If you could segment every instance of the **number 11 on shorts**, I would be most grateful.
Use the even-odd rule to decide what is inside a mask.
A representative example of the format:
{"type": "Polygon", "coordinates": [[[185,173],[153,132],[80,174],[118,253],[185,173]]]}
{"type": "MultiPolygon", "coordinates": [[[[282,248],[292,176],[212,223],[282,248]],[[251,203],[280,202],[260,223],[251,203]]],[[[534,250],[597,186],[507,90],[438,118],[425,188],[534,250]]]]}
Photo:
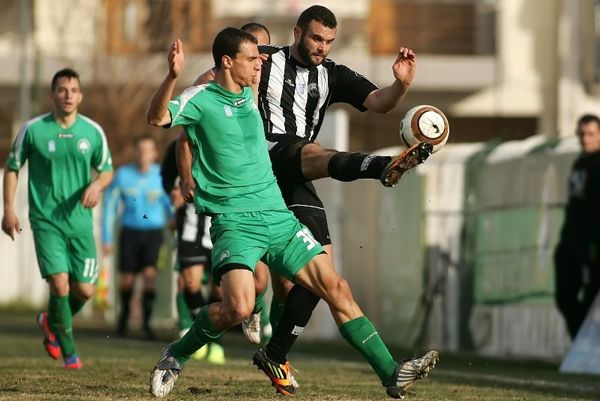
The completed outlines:
{"type": "Polygon", "coordinates": [[[296,237],[302,239],[306,245],[308,251],[315,247],[317,243],[308,228],[304,228],[302,229],[296,233],[296,237]]]}

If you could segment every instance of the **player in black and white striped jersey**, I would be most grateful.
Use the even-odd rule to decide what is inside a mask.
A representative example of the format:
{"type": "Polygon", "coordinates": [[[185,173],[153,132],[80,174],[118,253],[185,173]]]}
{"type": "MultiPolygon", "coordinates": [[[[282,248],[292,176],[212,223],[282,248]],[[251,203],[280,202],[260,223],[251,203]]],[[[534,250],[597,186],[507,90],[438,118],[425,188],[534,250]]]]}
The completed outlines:
{"type": "MultiPolygon", "coordinates": [[[[420,144],[409,151],[394,157],[382,156],[353,152],[342,152],[321,147],[316,141],[327,108],[334,103],[346,103],[361,111],[371,110],[382,114],[392,110],[404,96],[414,77],[416,59],[412,49],[401,48],[393,65],[394,81],[387,87],[379,88],[366,78],[345,66],[326,58],[336,35],[337,22],[333,13],[323,6],[312,6],[301,14],[294,29],[294,44],[282,47],[258,46],[264,60],[258,91],[259,110],[262,116],[274,171],[287,205],[325,248],[328,254],[333,255],[324,207],[311,181],[316,179],[329,177],[342,181],[352,181],[358,179],[379,179],[386,186],[394,186],[405,171],[424,161],[432,150],[430,144],[420,144]]],[[[307,323],[319,299],[302,287],[286,282],[284,290],[273,281],[274,296],[282,300],[288,290],[283,316],[264,352],[259,354],[282,366],[287,363],[287,355],[297,337],[307,323]]],[[[182,183],[185,198],[190,199],[194,183],[182,183]]],[[[286,386],[286,392],[293,392],[292,384],[276,383],[276,387],[286,386]]]]}
{"type": "MultiPolygon", "coordinates": [[[[258,90],[259,109],[262,115],[274,171],[288,207],[308,228],[331,256],[332,249],[325,211],[311,180],[328,177],[343,181],[352,181],[358,179],[380,179],[385,186],[393,186],[407,168],[412,168],[426,159],[431,151],[429,146],[421,144],[417,146],[417,156],[409,152],[393,158],[354,152],[340,152],[321,147],[316,141],[327,108],[334,103],[346,103],[361,111],[371,110],[383,114],[393,109],[405,94],[414,77],[416,59],[412,49],[401,48],[393,66],[394,80],[390,86],[380,88],[360,74],[327,58],[336,35],[337,22],[333,13],[323,6],[312,6],[301,14],[294,29],[294,44],[285,47],[259,46],[260,52],[266,54],[258,90]]],[[[319,299],[302,287],[294,286],[286,297],[284,313],[278,326],[262,354],[279,365],[287,363],[287,355],[299,333],[308,321],[319,299]]]]}

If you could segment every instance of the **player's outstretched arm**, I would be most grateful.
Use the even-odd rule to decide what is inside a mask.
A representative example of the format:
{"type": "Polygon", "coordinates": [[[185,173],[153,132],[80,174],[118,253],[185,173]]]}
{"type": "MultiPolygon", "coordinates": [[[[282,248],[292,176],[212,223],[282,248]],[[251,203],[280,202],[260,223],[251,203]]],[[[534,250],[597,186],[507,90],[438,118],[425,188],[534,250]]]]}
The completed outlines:
{"type": "Polygon", "coordinates": [[[20,232],[20,224],[14,210],[14,199],[16,191],[18,179],[18,173],[6,166],[4,174],[3,187],[3,199],[4,213],[2,221],[2,229],[14,242],[14,234],[20,232]]]}
{"type": "Polygon", "coordinates": [[[370,110],[380,113],[385,113],[393,109],[400,101],[404,96],[413,80],[416,69],[416,56],[412,49],[401,47],[398,55],[392,67],[393,72],[395,79],[393,83],[389,86],[375,90],[368,95],[364,102],[364,106],[370,110]]]}
{"type": "Polygon", "coordinates": [[[88,208],[92,208],[96,206],[100,199],[102,191],[111,183],[113,176],[113,171],[105,171],[99,173],[95,179],[91,182],[85,190],[82,196],[81,201],[84,207],[88,208]]]}
{"type": "Polygon", "coordinates": [[[186,133],[182,132],[177,140],[176,153],[177,166],[179,171],[181,192],[184,200],[189,203],[193,202],[195,187],[195,182],[192,173],[192,166],[193,158],[190,143],[186,133]]]}
{"type": "Polygon", "coordinates": [[[168,108],[168,103],[171,99],[175,87],[176,81],[183,68],[184,60],[184,55],[182,41],[177,38],[172,44],[169,50],[168,57],[169,72],[155,94],[153,95],[147,115],[147,121],[150,125],[157,126],[164,126],[170,124],[171,118],[168,108]]]}

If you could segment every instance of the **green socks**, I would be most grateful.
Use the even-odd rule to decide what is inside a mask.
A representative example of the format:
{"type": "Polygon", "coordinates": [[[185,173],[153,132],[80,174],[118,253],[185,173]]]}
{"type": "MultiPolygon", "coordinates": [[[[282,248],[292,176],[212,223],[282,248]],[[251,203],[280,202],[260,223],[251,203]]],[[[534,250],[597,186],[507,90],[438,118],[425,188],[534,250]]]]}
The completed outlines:
{"type": "Polygon", "coordinates": [[[209,343],[214,342],[222,336],[223,332],[215,329],[210,322],[208,315],[208,309],[209,305],[205,305],[201,309],[197,319],[185,335],[178,341],[172,344],[171,351],[174,357],[181,365],[185,364],[192,354],[203,346],[209,343]]]}
{"type": "Polygon", "coordinates": [[[266,288],[264,291],[256,295],[254,308],[252,313],[254,314],[265,311],[265,306],[266,306],[264,298],[265,292],[266,294],[266,288]]]}
{"type": "Polygon", "coordinates": [[[371,321],[367,317],[363,316],[347,322],[340,326],[339,330],[344,339],[364,356],[382,382],[386,381],[392,377],[397,365],[386,346],[380,337],[371,321]]]}
{"type": "Polygon", "coordinates": [[[71,315],[74,316],[82,309],[86,302],[86,300],[82,300],[77,298],[72,295],[69,295],[69,304],[71,312],[71,315]]]}
{"type": "Polygon", "coordinates": [[[178,313],[179,319],[178,323],[180,330],[186,330],[190,328],[194,322],[192,315],[188,307],[184,297],[183,293],[177,291],[176,298],[176,308],[178,313]]]}
{"type": "Polygon", "coordinates": [[[69,295],[59,296],[51,294],[50,296],[48,308],[48,318],[50,327],[56,336],[61,346],[63,357],[67,357],[77,353],[72,328],[72,312],[69,303],[69,295]]]}

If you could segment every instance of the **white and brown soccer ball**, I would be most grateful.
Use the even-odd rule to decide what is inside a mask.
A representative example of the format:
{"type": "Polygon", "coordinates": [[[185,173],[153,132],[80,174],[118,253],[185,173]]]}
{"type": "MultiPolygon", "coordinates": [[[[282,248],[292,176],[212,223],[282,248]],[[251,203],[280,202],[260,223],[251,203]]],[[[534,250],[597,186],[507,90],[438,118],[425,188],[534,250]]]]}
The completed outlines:
{"type": "Polygon", "coordinates": [[[448,139],[449,135],[449,123],[444,113],[434,106],[428,105],[419,105],[410,109],[400,123],[400,137],[402,142],[408,147],[421,142],[427,142],[433,144],[433,154],[444,146],[448,139]]]}

